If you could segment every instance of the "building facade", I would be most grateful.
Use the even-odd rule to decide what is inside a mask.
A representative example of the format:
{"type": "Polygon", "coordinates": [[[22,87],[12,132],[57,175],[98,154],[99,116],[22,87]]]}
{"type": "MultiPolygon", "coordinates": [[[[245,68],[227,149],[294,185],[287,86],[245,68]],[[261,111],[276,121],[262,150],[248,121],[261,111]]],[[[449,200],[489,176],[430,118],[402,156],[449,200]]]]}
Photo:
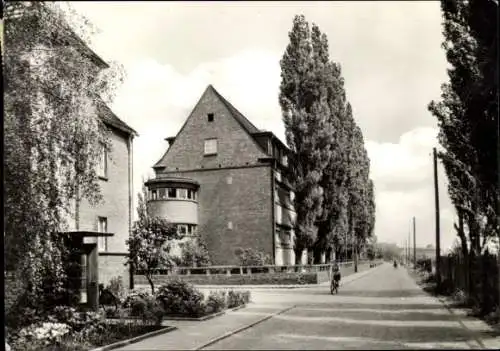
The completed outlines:
{"type": "Polygon", "coordinates": [[[150,214],[164,217],[178,226],[178,230],[189,240],[198,236],[204,238],[213,265],[238,264],[237,248],[251,248],[268,254],[276,265],[295,264],[293,247],[295,215],[293,204],[293,190],[288,180],[288,158],[291,152],[273,133],[259,130],[210,85],[209,85],[176,136],[167,138],[170,147],[154,166],[155,178],[145,183],[148,189],[148,210],[150,214]]]}
{"type": "Polygon", "coordinates": [[[98,115],[110,130],[111,149],[109,153],[102,148],[98,172],[100,190],[103,198],[101,203],[93,206],[85,199],[75,206],[75,213],[70,223],[70,231],[76,233],[87,233],[82,242],[87,245],[94,245],[98,259],[98,282],[107,285],[112,278],[122,277],[125,286],[130,286],[130,276],[129,267],[124,265],[128,256],[128,249],[126,242],[130,234],[133,216],[133,140],[137,133],[130,127],[116,116],[106,105],[102,104],[98,110],[98,115]]]}

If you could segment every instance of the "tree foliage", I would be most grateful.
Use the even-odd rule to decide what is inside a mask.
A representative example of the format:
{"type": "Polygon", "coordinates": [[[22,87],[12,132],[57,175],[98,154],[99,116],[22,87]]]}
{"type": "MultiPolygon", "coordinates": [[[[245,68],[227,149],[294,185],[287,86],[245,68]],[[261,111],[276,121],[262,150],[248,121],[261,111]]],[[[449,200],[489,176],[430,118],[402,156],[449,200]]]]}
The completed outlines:
{"type": "Polygon", "coordinates": [[[442,85],[441,101],[432,101],[429,105],[430,112],[437,118],[439,127],[439,141],[444,150],[439,154],[449,181],[448,192],[453,203],[464,223],[456,227],[465,253],[470,242],[471,253],[477,255],[490,238],[499,236],[498,212],[499,208],[497,203],[499,194],[498,183],[498,148],[497,144],[498,132],[498,96],[497,17],[498,5],[491,1],[454,1],[442,1],[444,44],[447,59],[451,66],[448,70],[449,81],[442,85]]]}
{"type": "Polygon", "coordinates": [[[289,34],[290,41],[281,61],[281,70],[280,103],[282,110],[287,142],[295,157],[291,176],[295,190],[295,207],[297,214],[295,249],[297,258],[304,248],[314,248],[315,261],[319,261],[322,252],[342,243],[346,245],[348,235],[351,241],[355,235],[360,238],[356,241],[361,244],[374,232],[374,209],[373,186],[369,177],[369,162],[361,131],[354,121],[351,107],[347,100],[340,65],[330,61],[327,36],[313,23],[311,30],[304,16],[295,16],[292,29],[289,34]]]}
{"type": "Polygon", "coordinates": [[[328,77],[325,73],[327,66],[321,62],[321,57],[327,53],[318,50],[316,43],[312,41],[311,32],[308,24],[303,16],[295,16],[293,27],[289,34],[290,41],[280,62],[282,79],[280,87],[279,101],[281,105],[287,143],[293,153],[293,164],[291,177],[295,193],[295,206],[297,214],[295,245],[296,256],[300,257],[303,249],[310,247],[314,243],[316,236],[316,219],[321,213],[323,189],[318,185],[328,161],[331,145],[330,139],[333,131],[328,120],[330,112],[326,99],[325,83],[324,79],[328,77]]]}
{"type": "Polygon", "coordinates": [[[211,262],[209,253],[206,245],[202,237],[199,234],[195,239],[187,241],[187,242],[182,244],[181,259],[181,265],[186,266],[200,267],[209,266],[211,262]]]}
{"type": "Polygon", "coordinates": [[[8,270],[17,270],[19,279],[25,281],[26,293],[43,306],[52,306],[51,296],[64,290],[65,271],[62,263],[66,254],[63,233],[67,227],[67,221],[75,211],[74,202],[80,199],[86,199],[95,204],[102,200],[96,172],[101,144],[111,152],[107,128],[98,117],[98,104],[112,97],[111,92],[122,79],[112,71],[106,73],[89,58],[87,45],[75,32],[91,34],[90,24],[60,3],[40,2],[9,2],[5,4],[4,33],[2,48],[4,79],[4,113],[5,241],[5,259],[8,270]]]}
{"type": "Polygon", "coordinates": [[[138,194],[138,220],[134,222],[130,237],[126,242],[129,248],[129,259],[128,263],[132,265],[134,270],[138,270],[142,271],[149,283],[154,294],[154,285],[153,276],[158,268],[171,268],[173,265],[173,261],[170,255],[170,251],[174,240],[182,239],[182,235],[178,233],[176,226],[172,224],[167,220],[163,218],[149,215],[147,209],[147,189],[143,185],[143,192],[138,194]]]}
{"type": "Polygon", "coordinates": [[[236,248],[235,253],[239,260],[239,264],[242,266],[259,266],[271,264],[272,262],[270,255],[258,250],[251,248],[236,248]]]}

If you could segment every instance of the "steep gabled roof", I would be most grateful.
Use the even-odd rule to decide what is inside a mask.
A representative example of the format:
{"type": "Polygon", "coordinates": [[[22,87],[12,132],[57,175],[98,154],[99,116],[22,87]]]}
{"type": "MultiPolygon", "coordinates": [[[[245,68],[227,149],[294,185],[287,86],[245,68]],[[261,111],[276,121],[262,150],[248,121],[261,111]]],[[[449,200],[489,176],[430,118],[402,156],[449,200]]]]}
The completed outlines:
{"type": "MultiPolygon", "coordinates": [[[[265,151],[259,143],[256,137],[263,135],[269,136],[272,139],[276,139],[281,146],[290,151],[288,147],[281,142],[272,132],[260,130],[229,102],[210,84],[209,84],[195,106],[175,137],[169,137],[165,139],[169,142],[169,146],[173,145],[177,137],[183,130],[191,116],[206,94],[210,91],[213,93],[228,110],[231,115],[242,127],[261,150],[265,152],[265,151]]],[[[153,167],[154,168],[163,168],[162,161],[168,153],[170,149],[170,146],[165,153],[153,167]]]]}
{"type": "Polygon", "coordinates": [[[102,100],[98,100],[97,104],[97,108],[98,114],[102,121],[106,124],[124,132],[138,137],[138,133],[118,117],[114,113],[102,100]]]}
{"type": "Polygon", "coordinates": [[[260,130],[254,125],[240,112],[228,101],[220,94],[217,91],[214,87],[210,84],[207,89],[212,89],[215,94],[228,109],[232,115],[245,129],[249,134],[256,133],[260,132],[260,130]]]}

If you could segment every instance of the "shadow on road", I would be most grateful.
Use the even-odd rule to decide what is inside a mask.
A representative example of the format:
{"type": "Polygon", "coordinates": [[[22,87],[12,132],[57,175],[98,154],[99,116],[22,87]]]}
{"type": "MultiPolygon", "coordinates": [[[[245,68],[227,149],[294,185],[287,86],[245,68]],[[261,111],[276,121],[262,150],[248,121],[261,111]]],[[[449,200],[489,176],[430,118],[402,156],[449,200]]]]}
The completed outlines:
{"type": "Polygon", "coordinates": [[[384,298],[382,297],[389,298],[400,298],[421,296],[425,296],[425,293],[420,289],[408,289],[404,290],[369,290],[365,291],[359,290],[341,290],[339,293],[340,296],[348,296],[369,297],[373,297],[377,298],[379,297],[384,298]]]}

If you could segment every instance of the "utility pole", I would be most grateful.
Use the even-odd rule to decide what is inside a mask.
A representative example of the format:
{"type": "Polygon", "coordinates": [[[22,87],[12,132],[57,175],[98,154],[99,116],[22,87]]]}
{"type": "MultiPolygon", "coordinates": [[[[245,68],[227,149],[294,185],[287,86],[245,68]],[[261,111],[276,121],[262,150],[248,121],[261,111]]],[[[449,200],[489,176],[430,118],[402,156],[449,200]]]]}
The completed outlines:
{"type": "MultiPolygon", "coordinates": [[[[497,189],[500,189],[500,116],[497,112],[497,189]]],[[[498,290],[500,295],[500,229],[497,233],[498,244],[497,245],[497,257],[498,281],[499,288],[498,290]]],[[[500,226],[500,190],[497,190],[497,226],[500,226]]],[[[495,2],[498,7],[498,1],[495,1],[495,2]]],[[[500,302],[500,296],[499,297],[499,304],[500,302]]],[[[497,96],[497,102],[499,100],[497,96]]]]}
{"type": "Polygon", "coordinates": [[[435,206],[436,216],[435,221],[436,221],[435,225],[436,235],[436,281],[439,288],[441,281],[440,256],[440,220],[439,191],[438,184],[437,161],[437,153],[436,148],[433,148],[433,157],[434,177],[435,199],[435,206]]]}
{"type": "Polygon", "coordinates": [[[410,224],[408,232],[408,267],[410,267],[411,263],[411,228],[411,224],[410,224]]]}
{"type": "Polygon", "coordinates": [[[414,263],[414,268],[416,268],[416,220],[414,216],[413,219],[413,256],[414,260],[413,265],[414,263]]]}
{"type": "Polygon", "coordinates": [[[405,240],[405,263],[407,267],[408,265],[408,242],[409,241],[405,240]]]}

